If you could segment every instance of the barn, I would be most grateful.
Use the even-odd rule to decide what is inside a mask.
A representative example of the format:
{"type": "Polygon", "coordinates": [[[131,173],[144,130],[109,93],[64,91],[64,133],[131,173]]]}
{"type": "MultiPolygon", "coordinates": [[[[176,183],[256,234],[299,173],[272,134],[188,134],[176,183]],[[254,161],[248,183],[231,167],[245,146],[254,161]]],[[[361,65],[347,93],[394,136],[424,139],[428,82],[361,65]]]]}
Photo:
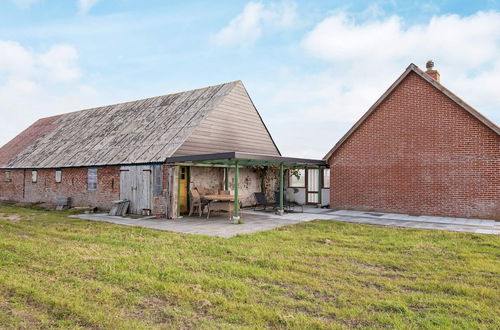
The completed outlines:
{"type": "Polygon", "coordinates": [[[253,192],[263,192],[272,197],[280,186],[281,210],[284,191],[283,179],[285,169],[294,166],[324,166],[323,160],[310,160],[282,157],[270,134],[241,81],[237,81],[173,94],[68,113],[39,120],[0,149],[0,199],[33,203],[54,203],[61,198],[70,198],[72,206],[90,206],[108,210],[115,200],[126,199],[130,201],[130,212],[137,214],[147,212],[174,218],[187,211],[190,202],[189,193],[193,188],[203,189],[205,193],[217,193],[222,190],[229,191],[236,196],[236,217],[239,205],[250,205],[256,201],[252,198],[253,192]]]}
{"type": "Polygon", "coordinates": [[[439,72],[433,68],[434,62],[428,61],[426,73],[411,63],[404,72],[323,158],[330,166],[330,208],[347,209],[427,215],[500,219],[500,128],[441,84],[439,72]]]}

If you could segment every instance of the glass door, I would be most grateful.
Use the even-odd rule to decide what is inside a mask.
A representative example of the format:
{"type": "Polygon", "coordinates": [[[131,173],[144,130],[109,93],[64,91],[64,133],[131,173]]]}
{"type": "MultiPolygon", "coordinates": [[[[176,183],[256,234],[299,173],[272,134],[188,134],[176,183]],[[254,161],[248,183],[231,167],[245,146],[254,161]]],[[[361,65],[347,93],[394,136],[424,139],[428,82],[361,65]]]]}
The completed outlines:
{"type": "Polygon", "coordinates": [[[311,168],[313,169],[307,169],[307,174],[306,178],[307,182],[306,187],[306,202],[309,204],[318,204],[319,202],[319,169],[315,168],[311,168]]]}

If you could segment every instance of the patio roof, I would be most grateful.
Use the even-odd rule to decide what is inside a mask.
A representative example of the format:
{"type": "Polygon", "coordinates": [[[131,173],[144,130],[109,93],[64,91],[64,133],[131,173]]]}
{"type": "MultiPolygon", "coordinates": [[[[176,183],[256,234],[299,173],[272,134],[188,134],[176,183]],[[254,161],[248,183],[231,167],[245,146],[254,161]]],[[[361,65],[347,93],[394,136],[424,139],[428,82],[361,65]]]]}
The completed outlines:
{"type": "Polygon", "coordinates": [[[287,157],[272,155],[248,153],[242,152],[225,152],[221,153],[206,154],[172,157],[166,159],[166,163],[171,164],[190,166],[202,166],[225,167],[234,167],[237,163],[239,167],[249,166],[257,166],[282,165],[286,167],[312,166],[319,167],[328,166],[325,160],[310,159],[287,157]]]}

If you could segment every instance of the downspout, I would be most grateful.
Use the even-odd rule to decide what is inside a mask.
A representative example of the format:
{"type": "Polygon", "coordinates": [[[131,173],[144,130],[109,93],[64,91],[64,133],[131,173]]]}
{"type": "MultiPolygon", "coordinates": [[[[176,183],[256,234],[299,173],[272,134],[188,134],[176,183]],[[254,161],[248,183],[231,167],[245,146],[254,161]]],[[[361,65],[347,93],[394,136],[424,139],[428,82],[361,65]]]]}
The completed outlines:
{"type": "Polygon", "coordinates": [[[23,201],[25,199],[25,195],[26,179],[26,169],[23,169],[23,182],[22,197],[23,201]]]}

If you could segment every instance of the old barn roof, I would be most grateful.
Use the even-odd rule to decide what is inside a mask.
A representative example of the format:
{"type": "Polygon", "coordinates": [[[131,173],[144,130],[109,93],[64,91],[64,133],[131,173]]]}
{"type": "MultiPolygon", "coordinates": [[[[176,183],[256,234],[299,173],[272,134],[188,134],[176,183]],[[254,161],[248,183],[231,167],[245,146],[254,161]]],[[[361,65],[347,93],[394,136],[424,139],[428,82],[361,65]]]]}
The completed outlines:
{"type": "MultiPolygon", "coordinates": [[[[241,108],[242,115],[254,126],[248,132],[255,132],[262,141],[260,150],[255,150],[234,132],[226,132],[230,138],[222,137],[226,146],[218,141],[211,141],[210,146],[217,152],[232,151],[236,147],[241,147],[241,151],[280,154],[277,149],[241,82],[237,81],[219,85],[172,94],[74,112],[39,120],[0,149],[0,168],[49,168],[152,163],[164,162],[166,158],[175,155],[189,154],[189,150],[205,139],[209,139],[212,133],[219,134],[226,127],[215,127],[213,132],[200,131],[200,128],[213,125],[207,118],[217,119],[217,114],[209,115],[226,103],[226,108],[216,111],[230,111],[233,106],[237,110],[241,108]],[[198,137],[193,141],[189,140],[195,132],[198,137]],[[182,146],[183,152],[175,154],[182,146]],[[234,102],[227,107],[229,101],[234,102]]],[[[230,125],[233,119],[229,116],[227,120],[230,125]]]]}
{"type": "Polygon", "coordinates": [[[361,125],[394,90],[412,71],[417,74],[456,103],[482,123],[496,133],[500,135],[500,130],[498,126],[460,98],[455,94],[433,79],[412,62],[403,73],[389,88],[368,110],[349,130],[334,146],[324,157],[323,160],[328,160],[333,154],[361,125]]]}

